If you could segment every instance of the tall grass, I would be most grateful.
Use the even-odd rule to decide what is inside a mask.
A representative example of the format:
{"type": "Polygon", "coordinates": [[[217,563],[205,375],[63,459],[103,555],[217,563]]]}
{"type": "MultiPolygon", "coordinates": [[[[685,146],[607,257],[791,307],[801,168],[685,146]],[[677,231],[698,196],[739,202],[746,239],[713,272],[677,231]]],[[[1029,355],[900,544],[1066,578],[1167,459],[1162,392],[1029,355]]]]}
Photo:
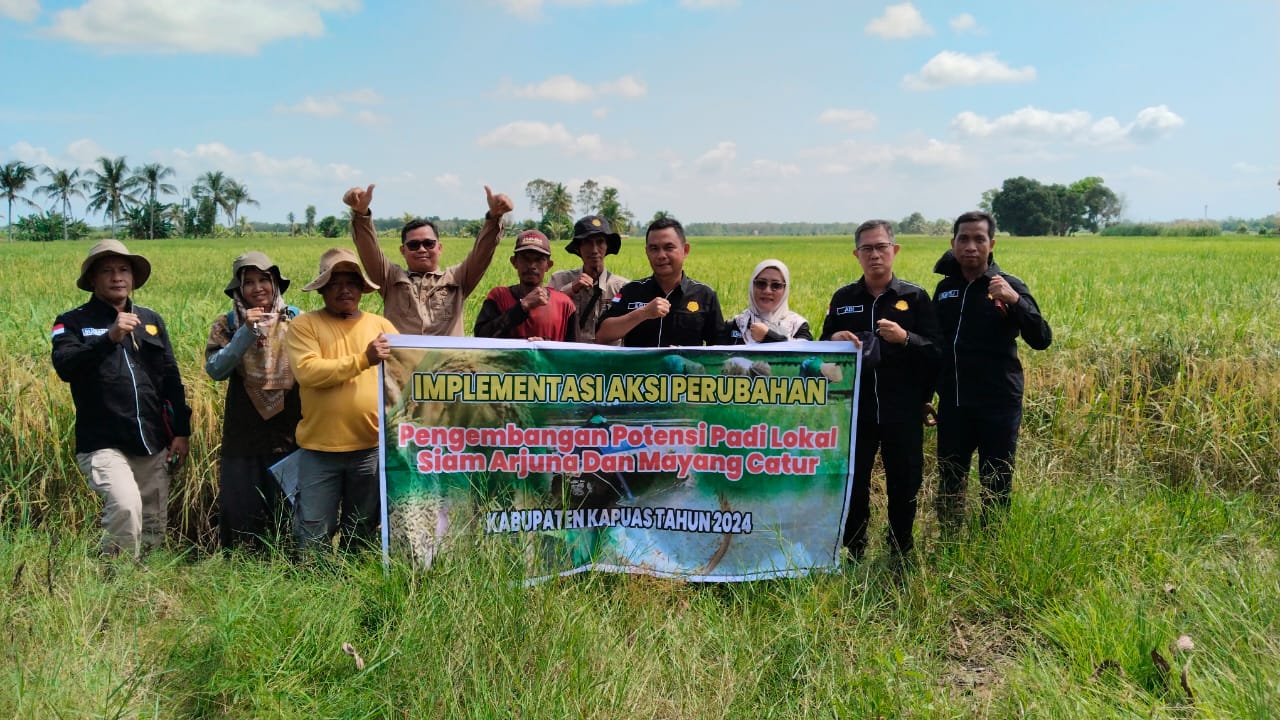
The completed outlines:
{"type": "MultiPolygon", "coordinates": [[[[0,717],[1045,717],[1266,718],[1280,709],[1280,475],[1280,297],[1274,281],[1280,244],[1266,238],[1131,238],[998,239],[995,255],[1003,267],[1027,281],[1056,332],[1050,351],[1024,354],[1029,386],[1013,508],[1002,523],[943,541],[932,519],[930,482],[922,495],[917,562],[904,572],[878,552],[839,575],[721,587],[697,587],[633,577],[581,576],[523,589],[513,559],[486,548],[461,548],[424,574],[361,556],[300,568],[282,559],[209,554],[223,388],[202,375],[203,348],[209,325],[227,306],[221,291],[232,257],[266,240],[132,242],[152,260],[156,273],[136,299],[161,311],[170,327],[195,414],[192,461],[175,483],[172,518],[185,540],[141,564],[99,565],[92,555],[97,504],[74,465],[70,395],[48,364],[48,329],[55,314],[85,300],[72,281],[88,243],[6,247],[0,336],[0,576],[0,616],[5,628],[0,717]],[[349,641],[367,663],[361,672],[340,648],[349,641]],[[1173,645],[1185,633],[1195,649],[1173,645]]],[[[686,269],[718,289],[727,314],[745,306],[748,274],[759,258],[780,256],[793,270],[792,304],[818,331],[830,293],[859,275],[848,238],[696,239],[686,269]]],[[[268,250],[295,283],[290,302],[313,309],[318,299],[299,292],[329,240],[273,239],[268,250]]],[[[909,237],[897,261],[899,275],[931,289],[943,240],[909,237]]],[[[612,268],[633,278],[647,274],[639,241],[628,239],[612,268]]],[[[512,275],[501,249],[483,286],[510,283],[512,275]]],[[[447,260],[459,261],[466,241],[449,239],[447,260]]],[[[483,288],[467,304],[473,320],[483,288]]]]}

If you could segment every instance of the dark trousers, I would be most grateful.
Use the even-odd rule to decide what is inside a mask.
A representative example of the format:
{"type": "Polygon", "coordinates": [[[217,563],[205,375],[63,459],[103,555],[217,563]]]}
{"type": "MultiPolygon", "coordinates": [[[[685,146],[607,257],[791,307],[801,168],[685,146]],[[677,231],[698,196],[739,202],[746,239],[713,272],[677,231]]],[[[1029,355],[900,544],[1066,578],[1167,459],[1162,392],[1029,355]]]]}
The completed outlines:
{"type": "Polygon", "coordinates": [[[977,450],[979,461],[979,476],[982,487],[982,519],[987,519],[992,511],[1007,508],[1010,502],[1014,462],[1021,418],[1021,409],[992,412],[954,406],[943,403],[938,408],[937,452],[939,472],[939,484],[935,502],[938,519],[944,528],[954,529],[964,522],[966,489],[973,452],[977,450]]]}
{"type": "Polygon", "coordinates": [[[879,450],[884,469],[888,520],[887,540],[891,551],[905,553],[913,547],[913,525],[917,508],[917,495],[922,483],[923,463],[923,428],[920,420],[879,424],[873,420],[858,423],[849,514],[844,529],[844,544],[856,556],[861,556],[866,546],[866,533],[870,512],[870,481],[875,458],[879,450]]]}
{"type": "Polygon", "coordinates": [[[222,456],[220,460],[219,491],[219,535],[222,548],[229,550],[241,543],[255,549],[265,549],[264,540],[279,527],[288,528],[278,524],[286,509],[278,482],[268,469],[288,453],[261,456],[222,456]]]}
{"type": "Polygon", "coordinates": [[[336,532],[340,530],[343,550],[374,544],[381,513],[378,468],[378,447],[370,449],[346,452],[324,452],[304,449],[299,451],[299,487],[294,513],[294,528],[299,551],[313,551],[327,547],[336,532]]]}

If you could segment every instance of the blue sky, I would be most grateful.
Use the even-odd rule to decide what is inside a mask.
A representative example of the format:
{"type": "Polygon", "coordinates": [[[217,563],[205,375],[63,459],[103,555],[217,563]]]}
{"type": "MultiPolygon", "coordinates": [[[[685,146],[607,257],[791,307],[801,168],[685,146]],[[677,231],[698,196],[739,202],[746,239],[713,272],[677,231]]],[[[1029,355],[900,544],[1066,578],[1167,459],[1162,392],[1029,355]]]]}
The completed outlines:
{"type": "Polygon", "coordinates": [[[126,156],[130,166],[157,161],[175,167],[180,190],[208,170],[219,169],[244,183],[262,206],[241,209],[253,221],[278,222],[314,203],[322,215],[339,213],[345,188],[376,182],[374,213],[478,217],[484,210],[483,183],[513,196],[519,218],[532,215],[523,187],[535,177],[576,185],[589,177],[619,188],[624,203],[642,219],[661,208],[686,221],[852,221],[922,212],[929,218],[952,217],[976,205],[983,191],[1016,174],[1062,183],[1097,174],[1125,198],[1129,219],[1260,216],[1280,209],[1280,56],[1276,49],[1280,1],[1047,1],[923,0],[907,3],[801,0],[483,0],[409,3],[350,0],[0,0],[0,67],[6,68],[0,112],[0,161],[87,168],[99,155],[126,156]]]}

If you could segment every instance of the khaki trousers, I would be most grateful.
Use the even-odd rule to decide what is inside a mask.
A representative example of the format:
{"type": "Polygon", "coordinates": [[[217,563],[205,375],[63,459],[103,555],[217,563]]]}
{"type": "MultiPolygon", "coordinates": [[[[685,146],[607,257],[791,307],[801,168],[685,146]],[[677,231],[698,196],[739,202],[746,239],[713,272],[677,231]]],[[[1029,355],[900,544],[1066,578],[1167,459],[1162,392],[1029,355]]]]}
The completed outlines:
{"type": "Polygon", "coordinates": [[[124,552],[136,558],[143,549],[149,550],[163,544],[167,518],[169,476],[165,465],[167,449],[147,457],[128,455],[116,449],[102,449],[93,452],[76,454],[77,463],[86,476],[90,487],[104,500],[102,523],[105,533],[102,545],[103,553],[113,555],[124,552]]]}

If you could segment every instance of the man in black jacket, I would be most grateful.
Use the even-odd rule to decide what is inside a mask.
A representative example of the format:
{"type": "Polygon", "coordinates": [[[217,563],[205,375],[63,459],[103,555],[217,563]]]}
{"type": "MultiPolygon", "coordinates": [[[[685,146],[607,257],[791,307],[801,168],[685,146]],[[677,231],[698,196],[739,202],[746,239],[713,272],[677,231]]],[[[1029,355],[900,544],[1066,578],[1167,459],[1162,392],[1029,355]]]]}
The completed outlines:
{"type": "Polygon", "coordinates": [[[944,343],[942,370],[938,378],[938,445],[939,485],[935,507],[944,530],[955,530],[964,520],[965,490],[973,451],[978,451],[983,503],[982,521],[988,519],[992,510],[1009,506],[1014,460],[1022,412],[1023,374],[1015,341],[1019,334],[1032,349],[1043,350],[1050,346],[1052,334],[1027,286],[1020,279],[1001,271],[993,259],[995,221],[990,214],[975,211],[963,214],[954,222],[951,249],[938,260],[934,271],[944,276],[935,289],[934,304],[944,343]]]}
{"type": "Polygon", "coordinates": [[[104,555],[127,554],[134,557],[163,543],[167,517],[169,473],[180,465],[189,452],[190,414],[178,369],[163,320],[153,310],[133,303],[129,294],[147,281],[152,268],[143,256],[130,254],[123,244],[111,238],[97,243],[83,261],[77,287],[93,294],[87,303],[58,316],[52,329],[52,362],[59,377],[70,383],[76,411],[76,460],[93,490],[103,498],[104,555]]]}
{"type": "Polygon", "coordinates": [[[917,495],[923,479],[923,409],[930,398],[939,358],[938,328],[927,290],[894,276],[892,268],[900,247],[895,241],[892,226],[882,219],[864,222],[855,231],[855,252],[864,274],[859,280],[837,290],[830,302],[820,339],[855,342],[863,350],[851,503],[844,531],[844,543],[856,559],[864,553],[869,515],[870,481],[877,449],[883,462],[888,503],[888,543],[891,551],[901,556],[913,547],[912,530],[917,507],[917,495]]]}

